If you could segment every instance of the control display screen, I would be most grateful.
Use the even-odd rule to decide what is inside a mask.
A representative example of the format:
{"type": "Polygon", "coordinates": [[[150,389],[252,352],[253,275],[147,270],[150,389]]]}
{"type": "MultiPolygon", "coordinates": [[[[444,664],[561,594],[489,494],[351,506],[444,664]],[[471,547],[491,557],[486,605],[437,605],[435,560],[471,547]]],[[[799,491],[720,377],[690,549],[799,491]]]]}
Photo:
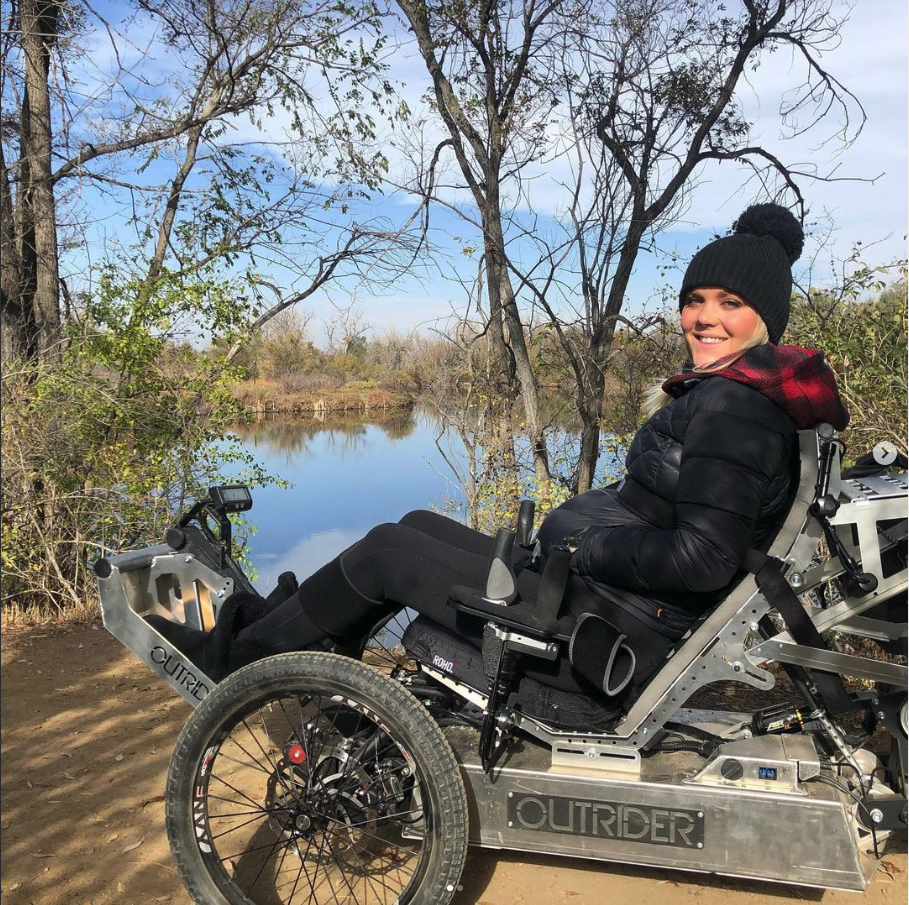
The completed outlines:
{"type": "Polygon", "coordinates": [[[249,510],[252,506],[252,496],[248,487],[244,485],[221,485],[210,487],[209,492],[212,502],[217,509],[227,512],[240,512],[249,510]]]}

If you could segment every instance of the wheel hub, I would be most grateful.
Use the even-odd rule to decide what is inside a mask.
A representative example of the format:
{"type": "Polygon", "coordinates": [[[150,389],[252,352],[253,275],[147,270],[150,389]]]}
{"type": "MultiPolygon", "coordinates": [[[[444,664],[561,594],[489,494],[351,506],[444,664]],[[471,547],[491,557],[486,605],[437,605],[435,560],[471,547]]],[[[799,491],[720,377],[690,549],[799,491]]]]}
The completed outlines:
{"type": "Polygon", "coordinates": [[[329,846],[336,855],[361,850],[375,829],[377,816],[375,809],[370,804],[368,790],[370,778],[363,768],[351,763],[349,751],[341,747],[327,749],[314,761],[293,757],[295,746],[290,746],[288,755],[278,760],[268,780],[265,804],[271,826],[278,836],[289,842],[312,839],[321,833],[329,836],[329,846]]]}

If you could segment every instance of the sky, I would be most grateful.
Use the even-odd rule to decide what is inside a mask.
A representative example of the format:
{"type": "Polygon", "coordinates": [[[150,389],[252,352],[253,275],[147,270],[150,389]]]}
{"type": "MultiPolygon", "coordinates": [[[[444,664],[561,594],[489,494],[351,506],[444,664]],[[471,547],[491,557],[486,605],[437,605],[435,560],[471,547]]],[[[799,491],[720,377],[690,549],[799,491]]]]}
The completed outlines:
{"type": "MultiPolygon", "coordinates": [[[[874,266],[906,258],[907,210],[909,158],[907,151],[907,114],[909,70],[907,48],[907,4],[901,0],[873,0],[860,5],[843,28],[841,44],[824,55],[825,66],[860,100],[868,120],[850,148],[841,151],[834,141],[822,148],[818,145],[833,130],[824,126],[801,139],[782,139],[777,112],[781,96],[804,71],[791,54],[779,53],[766,60],[741,94],[746,117],[755,119],[754,138],[794,167],[816,165],[818,171],[870,181],[802,182],[813,230],[828,239],[824,251],[811,239],[794,271],[801,280],[823,285],[831,281],[830,262],[848,258],[856,241],[863,242],[865,262],[874,266]]],[[[755,185],[745,185],[742,170],[728,164],[704,167],[683,220],[661,236],[662,251],[679,253],[683,262],[716,234],[725,232],[740,213],[755,197],[755,185]]],[[[447,310],[445,300],[410,292],[371,300],[366,308],[372,321],[407,326],[435,307],[441,317],[447,310]]],[[[657,259],[641,254],[630,286],[627,303],[630,310],[659,295],[660,289],[673,274],[661,279],[657,259]]],[[[429,85],[422,62],[412,50],[394,56],[390,74],[404,85],[415,109],[429,85]]],[[[534,196],[550,199],[554,208],[561,193],[555,184],[562,174],[557,164],[535,174],[534,196]]],[[[458,234],[463,228],[442,218],[440,223],[458,234]]]]}
{"type": "MultiPolygon", "coordinates": [[[[801,262],[796,265],[796,277],[820,286],[831,281],[830,262],[847,259],[855,242],[862,241],[864,261],[874,267],[906,256],[907,210],[907,109],[909,70],[906,37],[908,25],[906,0],[868,0],[858,5],[843,28],[839,45],[824,54],[826,68],[856,95],[868,117],[861,133],[847,149],[822,141],[836,125],[832,122],[798,139],[782,140],[777,112],[781,95],[802,76],[801,64],[785,51],[766,58],[741,95],[747,117],[755,123],[753,137],[787,162],[834,173],[845,180],[825,183],[802,181],[812,227],[828,239],[822,251],[811,239],[801,262]]],[[[468,278],[476,271],[476,262],[460,250],[478,239],[475,229],[440,207],[432,213],[433,236],[440,250],[441,271],[433,266],[380,287],[348,284],[314,295],[304,303],[313,316],[309,325],[317,341],[324,340],[322,321],[335,315],[334,304],[353,302],[374,331],[430,329],[467,305],[465,290],[452,275],[468,278]]],[[[682,263],[715,234],[724,232],[748,203],[755,200],[756,186],[743,184],[743,172],[729,164],[704,167],[682,220],[660,236],[663,253],[676,253],[682,263]]],[[[388,76],[417,118],[427,113],[422,100],[430,84],[415,48],[404,36],[388,56],[388,76]]],[[[642,253],[629,287],[626,310],[633,313],[658,296],[662,288],[680,277],[676,273],[660,276],[660,259],[642,253]]],[[[560,182],[567,173],[566,165],[556,160],[531,172],[534,203],[543,229],[563,198],[560,182]]],[[[368,212],[399,223],[411,213],[414,199],[399,191],[374,196],[368,212]]],[[[85,203],[96,208],[98,242],[121,231],[117,213],[88,195],[85,203]]],[[[98,7],[112,23],[127,13],[130,5],[114,0],[98,7]]],[[[393,146],[386,145],[392,176],[402,180],[406,166],[393,146]]],[[[157,55],[151,72],[162,78],[169,76],[167,55],[157,55]]],[[[104,67],[105,39],[99,34],[93,64],[104,67]]],[[[286,127],[279,113],[265,128],[277,135],[286,127]]],[[[137,49],[154,38],[134,31],[129,35],[137,49]]],[[[272,277],[280,283],[283,275],[276,269],[272,277]]]]}

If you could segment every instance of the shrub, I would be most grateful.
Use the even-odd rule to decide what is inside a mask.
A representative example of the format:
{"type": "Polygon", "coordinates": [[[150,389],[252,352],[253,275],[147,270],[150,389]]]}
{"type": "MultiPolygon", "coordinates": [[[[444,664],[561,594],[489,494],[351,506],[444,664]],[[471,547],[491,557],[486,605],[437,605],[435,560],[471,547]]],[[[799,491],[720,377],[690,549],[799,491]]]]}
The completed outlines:
{"type": "Polygon", "coordinates": [[[87,301],[83,320],[69,329],[69,344],[56,362],[4,361],[2,377],[2,604],[5,609],[35,614],[49,610],[67,615],[96,613],[95,579],[88,569],[93,559],[126,548],[159,541],[179,510],[220,478],[223,469],[249,466],[245,477],[255,484],[268,480],[238,448],[223,440],[226,428],[244,415],[230,388],[237,374],[220,359],[199,354],[187,346],[175,347],[166,336],[171,319],[192,310],[220,328],[229,328],[236,313],[235,295],[222,287],[196,285],[196,293],[164,280],[156,296],[145,298],[137,285],[117,286],[108,278],[96,297],[87,301]]]}
{"type": "Polygon", "coordinates": [[[907,335],[909,328],[907,317],[906,283],[903,279],[871,300],[836,299],[824,293],[814,293],[807,299],[794,299],[786,341],[823,350],[828,361],[837,373],[837,381],[851,418],[849,426],[842,436],[847,446],[847,459],[851,461],[883,440],[891,442],[905,453],[907,448],[907,335]]]}

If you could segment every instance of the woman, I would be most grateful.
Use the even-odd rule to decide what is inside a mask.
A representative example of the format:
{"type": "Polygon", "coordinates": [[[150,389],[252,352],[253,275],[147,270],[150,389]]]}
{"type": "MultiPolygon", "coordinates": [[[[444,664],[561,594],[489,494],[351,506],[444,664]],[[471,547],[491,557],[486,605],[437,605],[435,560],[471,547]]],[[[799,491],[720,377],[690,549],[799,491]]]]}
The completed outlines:
{"type": "MultiPolygon", "coordinates": [[[[625,635],[636,654],[635,676],[624,697],[635,698],[674,644],[697,619],[721,600],[738,578],[746,550],[768,546],[787,513],[797,474],[797,431],[825,421],[844,429],[848,419],[822,353],[777,345],[788,321],[792,283],[791,266],[801,252],[804,234],[792,214],[776,204],[752,206],[739,218],[733,235],[715,240],[697,252],[686,271],[680,294],[681,327],[692,358],[686,370],[664,382],[651,405],[653,413],[632,441],[626,461],[627,476],[618,489],[594,490],[570,500],[546,517],[537,536],[541,553],[572,535],[576,549],[564,606],[570,616],[599,613],[625,635]]],[[[240,599],[219,618],[220,639],[180,628],[175,642],[214,677],[267,654],[301,649],[362,634],[388,608],[411,607],[447,628],[479,641],[482,621],[461,615],[446,604],[451,584],[484,587],[492,538],[430,512],[413,512],[396,524],[381,525],[303,582],[290,598],[258,619],[243,614],[240,599]]],[[[588,692],[593,688],[564,661],[527,673],[562,690],[588,692]]],[[[531,566],[520,572],[519,587],[524,596],[533,596],[540,576],[531,566]]]]}

